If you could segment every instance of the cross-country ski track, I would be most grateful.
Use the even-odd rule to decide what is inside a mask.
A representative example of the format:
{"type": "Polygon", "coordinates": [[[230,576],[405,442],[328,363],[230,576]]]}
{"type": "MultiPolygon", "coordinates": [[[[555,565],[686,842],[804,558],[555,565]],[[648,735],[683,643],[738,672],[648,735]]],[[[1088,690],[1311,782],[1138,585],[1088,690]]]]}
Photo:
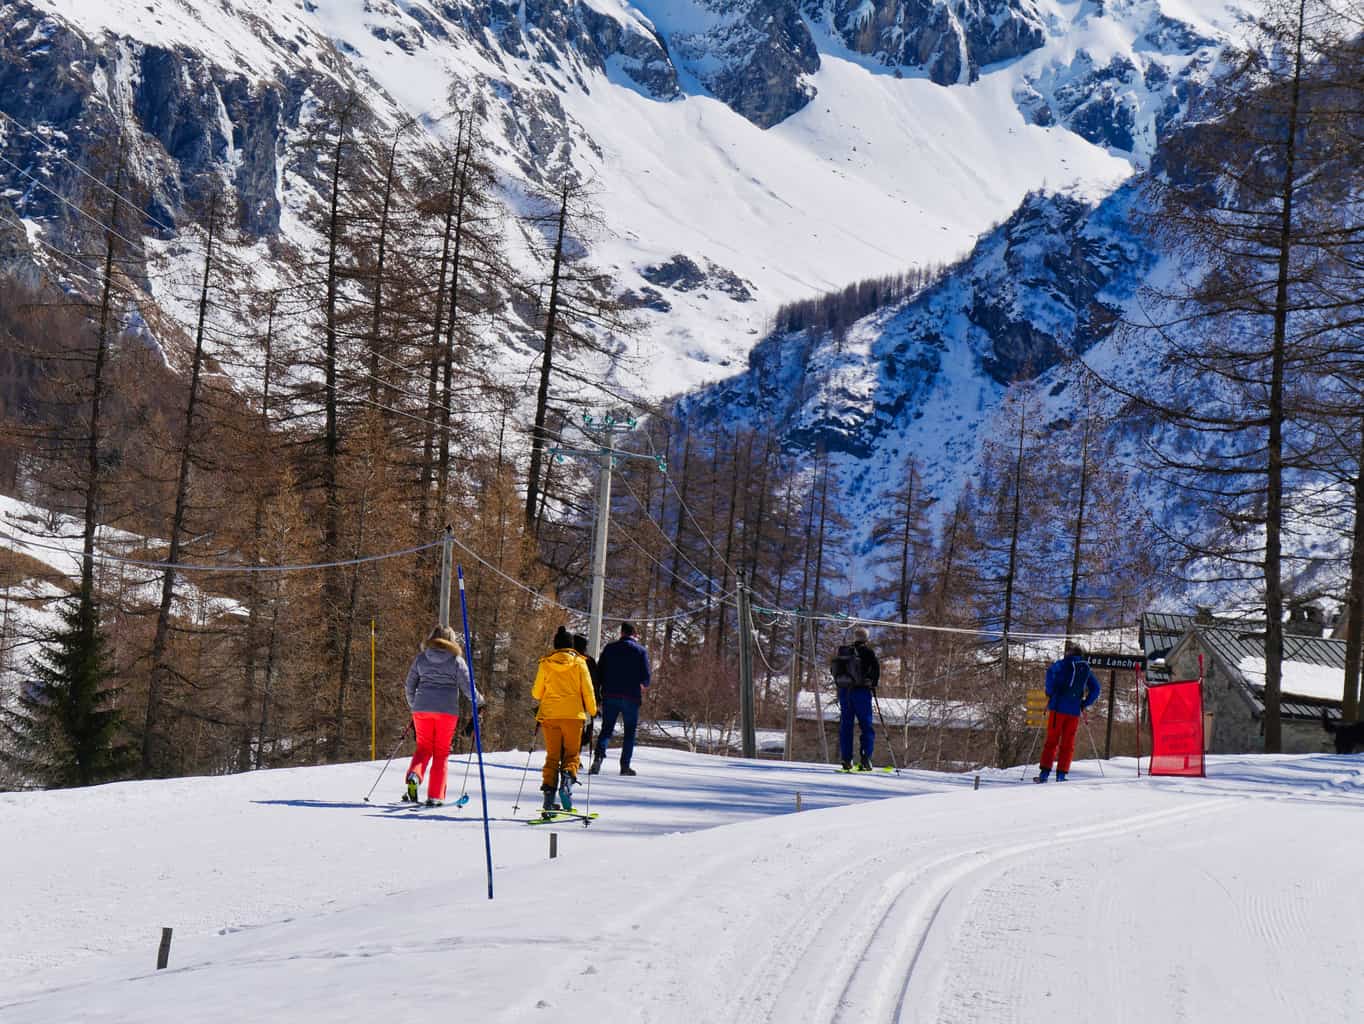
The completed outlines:
{"type": "MultiPolygon", "coordinates": [[[[1364,841],[1364,757],[1211,757],[1208,779],[1137,779],[1132,759],[1079,763],[1070,782],[1033,786],[1025,769],[971,776],[913,772],[844,777],[823,766],[744,761],[644,748],[637,753],[638,779],[620,779],[611,760],[592,788],[599,822],[528,828],[514,821],[493,822],[496,899],[487,900],[477,789],[467,808],[405,811],[392,807],[402,770],[396,766],[370,806],[361,799],[382,765],[372,763],[0,796],[0,868],[8,882],[0,933],[0,1019],[8,1023],[66,1021],[376,1021],[438,1016],[479,1021],[803,1022],[1314,1021],[1347,1017],[1364,995],[1364,901],[1357,878],[1364,841]],[[176,927],[169,970],[153,969],[161,925],[176,927]],[[548,860],[549,829],[558,833],[559,859],[548,860]]],[[[489,754],[490,813],[510,819],[525,753],[489,754]]],[[[538,795],[532,773],[520,809],[529,818],[538,795]]],[[[463,763],[451,767],[457,794],[463,763]]]]}

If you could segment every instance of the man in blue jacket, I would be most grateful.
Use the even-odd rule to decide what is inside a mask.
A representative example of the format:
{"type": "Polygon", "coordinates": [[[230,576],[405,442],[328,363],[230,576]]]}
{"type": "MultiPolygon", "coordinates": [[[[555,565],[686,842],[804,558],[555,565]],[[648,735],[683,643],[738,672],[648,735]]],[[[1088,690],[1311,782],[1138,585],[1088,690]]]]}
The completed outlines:
{"type": "Polygon", "coordinates": [[[650,685],[651,673],[647,651],[636,639],[634,626],[627,622],[620,626],[620,638],[604,647],[597,662],[602,694],[602,727],[589,770],[590,775],[599,773],[618,717],[623,719],[623,736],[620,759],[620,775],[633,776],[638,773],[630,767],[642,698],[642,689],[650,685]]]}
{"type": "Polygon", "coordinates": [[[1045,684],[1049,712],[1046,736],[1040,762],[1040,771],[1034,782],[1046,783],[1055,763],[1057,781],[1065,781],[1072,759],[1076,735],[1081,713],[1098,699],[1101,688],[1085,657],[1085,653],[1079,645],[1067,642],[1063,657],[1048,668],[1045,684]]]}

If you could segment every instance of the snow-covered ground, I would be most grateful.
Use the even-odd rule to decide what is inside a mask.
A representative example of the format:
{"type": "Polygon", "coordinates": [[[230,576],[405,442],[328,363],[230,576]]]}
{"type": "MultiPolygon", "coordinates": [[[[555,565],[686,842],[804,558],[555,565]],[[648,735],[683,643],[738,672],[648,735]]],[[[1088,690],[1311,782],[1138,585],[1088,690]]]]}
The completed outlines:
{"type": "MultiPolygon", "coordinates": [[[[756,763],[644,748],[636,780],[605,773],[594,780],[595,825],[558,825],[560,859],[550,862],[545,828],[495,821],[496,899],[487,900],[477,797],[465,810],[405,811],[361,801],[379,766],[364,764],[0,797],[0,870],[10,882],[0,915],[0,1019],[7,1021],[361,1021],[413,1019],[603,1021],[1312,1021],[1348,1018],[1364,990],[1364,902],[1355,878],[1364,835],[1364,759],[1317,756],[1212,758],[1207,780],[1135,779],[1132,761],[1078,764],[1073,782],[1039,788],[1020,781],[1025,771],[989,774],[975,792],[970,775],[840,776],[821,766],[756,763]],[[152,969],[161,925],[177,928],[169,971],[152,969]]],[[[525,754],[489,755],[490,810],[509,818],[525,754]]],[[[392,796],[400,774],[394,769],[379,795],[392,796]]]]}

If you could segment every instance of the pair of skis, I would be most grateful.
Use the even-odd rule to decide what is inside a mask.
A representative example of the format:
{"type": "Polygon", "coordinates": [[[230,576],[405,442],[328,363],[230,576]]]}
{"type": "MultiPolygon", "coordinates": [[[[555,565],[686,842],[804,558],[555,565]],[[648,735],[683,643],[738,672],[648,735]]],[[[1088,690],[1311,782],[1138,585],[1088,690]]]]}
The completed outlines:
{"type": "Polygon", "coordinates": [[[532,819],[518,819],[529,825],[538,825],[558,822],[581,821],[585,826],[599,817],[598,812],[585,813],[564,810],[559,808],[555,808],[547,811],[543,811],[540,816],[532,819]]]}
{"type": "Polygon", "coordinates": [[[468,804],[470,798],[467,793],[462,795],[453,802],[433,805],[428,806],[425,801],[419,800],[409,802],[405,798],[401,800],[399,805],[400,809],[423,810],[437,810],[446,808],[457,809],[461,808],[468,804]]]}
{"type": "Polygon", "coordinates": [[[870,769],[861,769],[855,766],[849,769],[845,769],[840,766],[835,768],[835,771],[840,774],[856,774],[891,773],[895,770],[890,766],[879,767],[874,767],[870,769]]]}

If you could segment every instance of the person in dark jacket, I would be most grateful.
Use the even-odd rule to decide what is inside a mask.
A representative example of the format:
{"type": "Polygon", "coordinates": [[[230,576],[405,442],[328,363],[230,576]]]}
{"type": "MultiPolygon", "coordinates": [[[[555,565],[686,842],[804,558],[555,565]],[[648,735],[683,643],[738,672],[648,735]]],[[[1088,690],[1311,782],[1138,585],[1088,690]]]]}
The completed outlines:
{"type": "Polygon", "coordinates": [[[406,802],[418,803],[418,789],[429,767],[430,773],[427,789],[427,806],[439,806],[445,799],[447,760],[458,721],[461,693],[472,701],[478,699],[472,685],[459,642],[451,628],[436,626],[409,669],[405,684],[406,697],[412,716],[416,739],[416,748],[406,776],[406,789],[401,798],[406,802]]]}
{"type": "Polygon", "coordinates": [[[1048,723],[1040,763],[1040,771],[1034,781],[1040,783],[1047,782],[1054,763],[1056,769],[1056,781],[1065,781],[1071,765],[1076,735],[1081,713],[1097,700],[1101,691],[1100,683],[1092,672],[1081,646],[1067,642],[1062,659],[1049,666],[1044,687],[1048,698],[1048,723]]]}
{"type": "MultiPolygon", "coordinates": [[[[586,636],[582,634],[573,634],[573,650],[586,661],[595,696],[599,707],[602,701],[600,673],[597,661],[588,652],[588,641],[586,636]]],[[[593,719],[589,718],[584,724],[580,746],[590,746],[592,741],[593,719]]]]}
{"type": "Polygon", "coordinates": [[[875,732],[873,722],[873,701],[875,689],[879,682],[879,660],[869,644],[869,634],[864,627],[856,627],[853,631],[853,643],[850,648],[842,647],[831,661],[831,670],[838,693],[840,713],[839,735],[842,770],[847,771],[853,770],[852,755],[854,724],[860,728],[859,760],[857,770],[872,771],[871,758],[874,751],[875,732]]]}
{"type": "Polygon", "coordinates": [[[633,776],[638,774],[631,766],[643,690],[650,685],[651,673],[647,650],[636,640],[634,626],[627,622],[620,626],[620,638],[604,647],[598,662],[602,697],[602,727],[589,770],[590,775],[599,773],[618,717],[623,720],[623,735],[620,758],[620,775],[633,776]]]}

